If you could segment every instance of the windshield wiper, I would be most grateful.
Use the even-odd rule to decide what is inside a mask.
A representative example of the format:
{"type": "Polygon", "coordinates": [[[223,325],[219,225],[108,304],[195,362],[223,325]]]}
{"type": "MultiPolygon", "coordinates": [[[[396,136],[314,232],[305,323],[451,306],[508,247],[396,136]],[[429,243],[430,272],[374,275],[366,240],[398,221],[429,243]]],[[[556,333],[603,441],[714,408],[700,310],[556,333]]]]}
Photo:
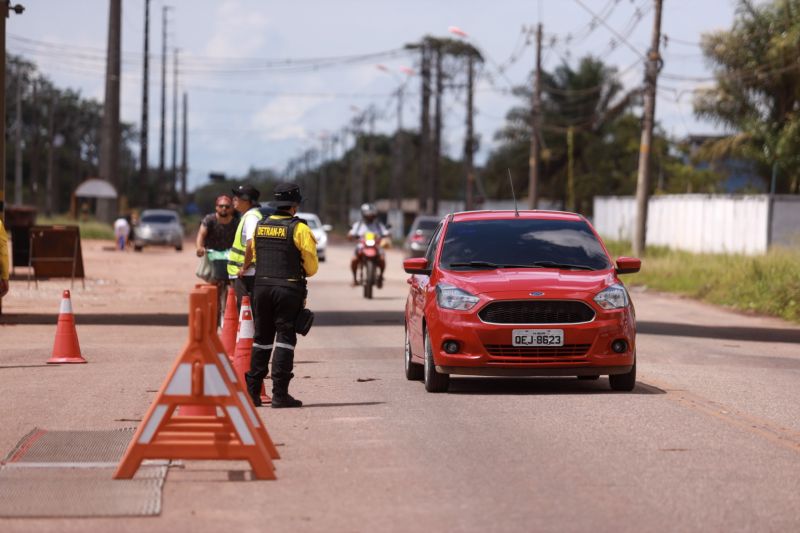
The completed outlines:
{"type": "Polygon", "coordinates": [[[576,265],[572,264],[560,263],[552,261],[535,261],[532,265],[528,265],[532,267],[549,268],[565,269],[584,270],[595,270],[594,268],[584,265],[576,265]]]}
{"type": "Polygon", "coordinates": [[[483,268],[487,268],[494,269],[503,267],[503,265],[493,263],[484,261],[472,261],[468,262],[458,262],[450,263],[448,267],[464,267],[483,268]]]}

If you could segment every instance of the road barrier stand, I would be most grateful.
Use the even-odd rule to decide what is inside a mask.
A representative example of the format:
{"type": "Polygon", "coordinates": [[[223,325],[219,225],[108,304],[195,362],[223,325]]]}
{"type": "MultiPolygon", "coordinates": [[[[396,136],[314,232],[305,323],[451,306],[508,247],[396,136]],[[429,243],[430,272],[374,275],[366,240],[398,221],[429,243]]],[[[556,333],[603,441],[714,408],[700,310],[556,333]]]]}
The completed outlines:
{"type": "Polygon", "coordinates": [[[46,364],[64,364],[87,363],[87,361],[82,357],[77,334],[69,289],[63,292],[57,324],[57,328],[51,357],[46,364]]]}
{"type": "Polygon", "coordinates": [[[136,431],[114,475],[114,479],[132,479],[144,459],[197,460],[248,460],[257,479],[276,479],[272,460],[280,457],[264,425],[231,365],[216,334],[216,289],[204,287],[190,292],[189,338],[136,431]],[[174,416],[177,408],[184,405],[213,407],[214,415],[192,416],[174,416]]]}

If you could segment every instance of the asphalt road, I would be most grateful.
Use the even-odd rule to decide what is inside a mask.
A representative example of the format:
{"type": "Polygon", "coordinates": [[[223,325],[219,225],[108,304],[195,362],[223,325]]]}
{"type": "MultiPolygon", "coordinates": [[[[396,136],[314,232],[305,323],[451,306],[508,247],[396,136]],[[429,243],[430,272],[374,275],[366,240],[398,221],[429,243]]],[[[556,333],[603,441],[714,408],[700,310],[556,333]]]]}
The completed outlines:
{"type": "MultiPolygon", "coordinates": [[[[450,394],[426,394],[421,382],[405,381],[402,358],[402,313],[407,289],[399,252],[391,252],[388,282],[371,302],[348,285],[350,248],[330,248],[329,259],[311,281],[309,306],[318,314],[313,331],[299,342],[292,393],[306,402],[302,410],[259,410],[281,452],[276,481],[252,481],[245,463],[191,462],[170,470],[165,486],[162,515],[155,518],[45,520],[1,519],[0,531],[326,531],[798,531],[800,523],[800,328],[777,320],[742,315],[681,298],[634,291],[639,326],[638,349],[639,382],[632,393],[611,392],[605,377],[593,382],[562,378],[509,379],[453,378],[450,394]]],[[[195,283],[193,252],[146,249],[143,254],[115,253],[92,241],[84,244],[88,287],[72,292],[79,334],[87,365],[47,367],[60,291],[69,283],[48,280],[35,290],[15,281],[0,320],[0,444],[3,454],[34,426],[52,429],[104,429],[133,426],[142,417],[186,337],[186,294],[195,283]]]]}

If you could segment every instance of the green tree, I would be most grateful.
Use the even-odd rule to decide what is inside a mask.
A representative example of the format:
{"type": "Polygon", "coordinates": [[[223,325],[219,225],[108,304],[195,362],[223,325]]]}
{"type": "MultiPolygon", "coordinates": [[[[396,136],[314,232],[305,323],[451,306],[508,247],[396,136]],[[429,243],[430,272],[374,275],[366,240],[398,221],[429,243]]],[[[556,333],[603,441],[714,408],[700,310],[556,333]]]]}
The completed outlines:
{"type": "MultiPolygon", "coordinates": [[[[625,93],[614,68],[590,56],[582,58],[574,68],[565,62],[551,72],[543,72],[542,169],[540,187],[543,197],[586,214],[591,214],[593,198],[598,195],[629,195],[635,192],[641,130],[640,117],[633,112],[640,95],[638,88],[625,93]],[[567,139],[571,128],[573,137],[572,164],[574,178],[570,187],[568,177],[570,155],[567,139]]],[[[518,197],[526,194],[528,179],[528,162],[530,138],[531,87],[519,87],[513,92],[525,102],[508,111],[505,125],[495,136],[502,143],[489,157],[484,173],[488,195],[498,197],[510,197],[507,179],[507,169],[511,169],[518,197]]],[[[676,189],[685,192],[681,187],[690,179],[696,190],[713,190],[720,177],[714,173],[698,171],[683,163],[685,157],[677,151],[658,127],[653,144],[653,163],[657,179],[653,180],[651,193],[676,189]]]]}
{"type": "MultiPolygon", "coordinates": [[[[15,97],[18,85],[22,99],[23,189],[23,203],[36,205],[42,213],[45,207],[47,166],[48,155],[52,142],[53,156],[53,178],[52,203],[55,213],[69,210],[71,194],[80,182],[88,178],[97,176],[102,116],[102,104],[95,100],[87,99],[74,90],[58,88],[45,76],[39,72],[34,64],[19,57],[10,56],[6,66],[7,98],[6,128],[9,136],[6,146],[6,198],[14,198],[15,131],[16,115],[15,97]],[[51,139],[50,123],[51,117],[53,126],[51,139]]],[[[129,195],[135,187],[136,159],[132,146],[136,141],[136,129],[130,124],[122,123],[120,168],[123,186],[119,193],[129,195]]]]}
{"type": "Polygon", "coordinates": [[[694,104],[696,116],[710,119],[734,132],[725,138],[708,144],[703,151],[706,156],[717,159],[731,156],[747,158],[760,163],[762,175],[769,175],[774,164],[777,172],[777,192],[800,193],[800,71],[797,60],[800,49],[800,0],[778,0],[757,5],[747,0],[739,0],[734,26],[729,30],[713,32],[702,36],[702,51],[714,68],[715,86],[697,93],[694,104]]]}

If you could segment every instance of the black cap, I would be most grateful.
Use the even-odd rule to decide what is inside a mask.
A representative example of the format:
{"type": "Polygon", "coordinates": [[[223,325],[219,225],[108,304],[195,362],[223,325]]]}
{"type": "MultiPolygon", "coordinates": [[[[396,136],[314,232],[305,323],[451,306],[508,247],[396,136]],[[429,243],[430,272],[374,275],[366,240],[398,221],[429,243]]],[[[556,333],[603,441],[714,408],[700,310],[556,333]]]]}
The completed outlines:
{"type": "Polygon", "coordinates": [[[243,200],[246,200],[257,204],[260,194],[260,192],[252,186],[248,184],[244,184],[232,190],[233,195],[243,200]]]}
{"type": "Polygon", "coordinates": [[[271,203],[276,207],[288,207],[300,204],[303,199],[299,187],[296,183],[292,183],[281,183],[276,186],[274,190],[274,201],[271,203]]]}

